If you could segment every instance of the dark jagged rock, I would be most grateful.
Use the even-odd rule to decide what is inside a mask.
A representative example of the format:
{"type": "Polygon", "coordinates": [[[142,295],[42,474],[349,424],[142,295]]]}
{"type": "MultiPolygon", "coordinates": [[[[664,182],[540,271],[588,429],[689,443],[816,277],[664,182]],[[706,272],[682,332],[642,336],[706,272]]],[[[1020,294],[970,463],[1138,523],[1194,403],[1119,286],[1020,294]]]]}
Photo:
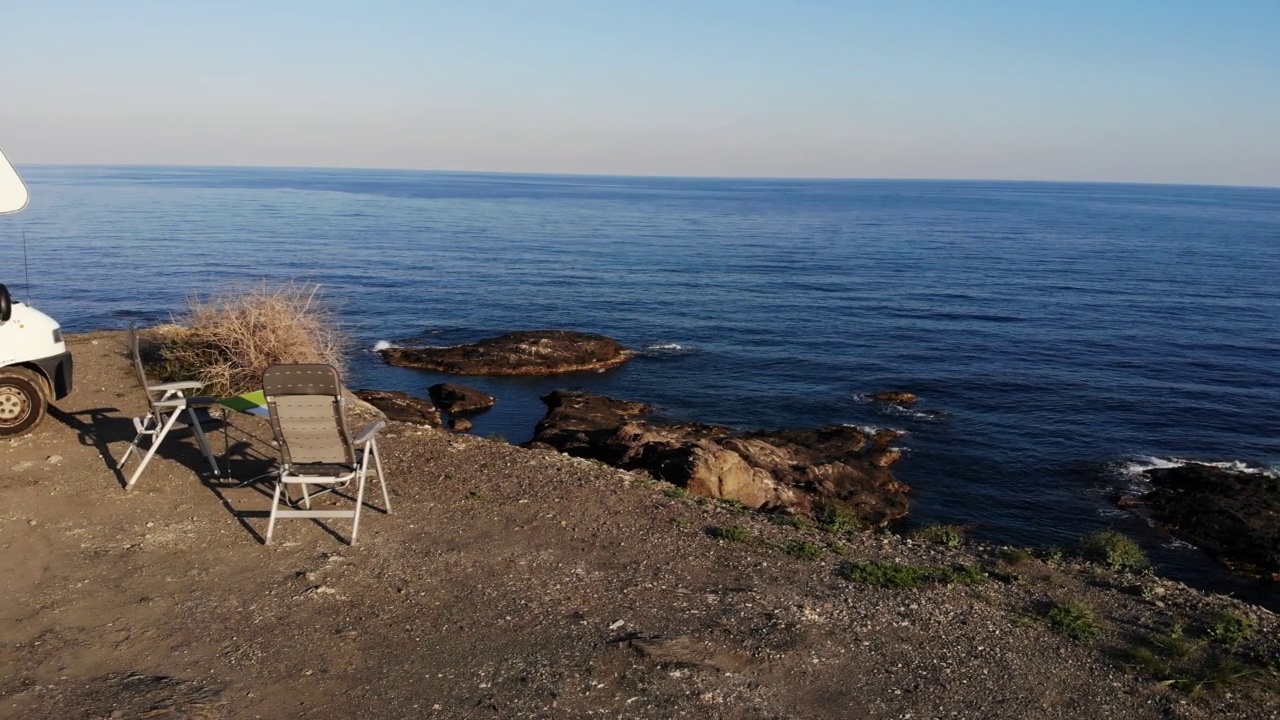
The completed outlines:
{"type": "Polygon", "coordinates": [[[471,344],[444,348],[392,348],[379,351],[386,362],[393,365],[464,375],[548,375],[582,371],[597,371],[615,367],[631,359],[634,355],[613,339],[600,335],[568,331],[540,330],[513,332],[471,344]]]}
{"type": "Polygon", "coordinates": [[[1204,550],[1228,567],[1249,574],[1280,574],[1280,478],[1261,473],[1230,470],[1204,464],[1190,463],[1182,466],[1145,470],[1145,474],[1155,488],[1142,498],[1156,520],[1164,524],[1170,531],[1204,550]]]}
{"type": "Polygon", "coordinates": [[[886,391],[873,394],[870,397],[871,400],[904,408],[910,408],[918,402],[919,397],[911,393],[903,391],[886,391]]]}
{"type": "Polygon", "coordinates": [[[740,432],[728,427],[695,423],[653,423],[642,418],[650,411],[647,405],[579,392],[557,391],[543,397],[549,411],[538,425],[529,446],[553,448],[572,455],[599,460],[627,470],[645,470],[657,477],[704,496],[737,500],[753,508],[787,508],[808,513],[818,499],[835,499],[846,505],[867,525],[882,526],[907,515],[907,486],[896,480],[887,468],[900,454],[888,445],[901,434],[891,430],[870,434],[856,427],[838,426],[767,432],[740,432]]]}
{"type": "Polygon", "coordinates": [[[358,390],[355,395],[384,413],[389,420],[418,424],[437,428],[442,426],[441,415],[435,406],[427,400],[396,391],[366,390],[358,390]]]}
{"type": "Polygon", "coordinates": [[[493,407],[497,402],[495,398],[474,388],[462,385],[450,383],[440,383],[430,387],[427,392],[433,401],[440,409],[453,415],[471,415],[486,411],[493,407]]]}

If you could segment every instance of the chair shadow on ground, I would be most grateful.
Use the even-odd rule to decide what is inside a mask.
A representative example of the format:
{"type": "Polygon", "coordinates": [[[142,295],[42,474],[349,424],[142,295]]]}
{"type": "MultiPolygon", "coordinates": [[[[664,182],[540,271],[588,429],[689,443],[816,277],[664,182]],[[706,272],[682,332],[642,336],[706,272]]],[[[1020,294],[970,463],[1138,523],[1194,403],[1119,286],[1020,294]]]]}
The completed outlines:
{"type": "MultiPolygon", "coordinates": [[[[122,489],[128,484],[125,468],[120,466],[119,460],[137,434],[132,418],[115,407],[103,407],[71,412],[65,411],[51,405],[48,411],[50,416],[76,432],[79,445],[96,448],[106,468],[111,471],[122,489]]],[[[156,455],[190,468],[199,476],[209,476],[206,459],[197,446],[188,440],[195,436],[189,425],[177,425],[156,451],[156,455]]],[[[139,462],[140,458],[130,458],[130,464],[139,462]]],[[[139,482],[144,482],[146,472],[139,482]]],[[[206,425],[206,432],[213,430],[206,425]]],[[[148,447],[144,443],[143,452],[148,447]]]]}

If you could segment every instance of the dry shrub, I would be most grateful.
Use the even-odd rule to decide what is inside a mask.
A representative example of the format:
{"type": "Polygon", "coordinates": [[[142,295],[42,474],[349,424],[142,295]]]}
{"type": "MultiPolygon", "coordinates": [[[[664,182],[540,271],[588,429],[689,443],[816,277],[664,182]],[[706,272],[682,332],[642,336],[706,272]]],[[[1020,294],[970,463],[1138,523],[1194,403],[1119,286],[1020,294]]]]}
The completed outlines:
{"type": "Polygon", "coordinates": [[[333,313],[319,300],[320,285],[290,283],[274,290],[264,285],[207,299],[196,297],[190,298],[188,311],[173,324],[156,328],[152,337],[158,374],[168,379],[198,379],[206,383],[206,392],[224,397],[261,389],[262,372],[271,365],[285,363],[326,363],[345,371],[344,353],[346,341],[337,328],[333,313]]]}

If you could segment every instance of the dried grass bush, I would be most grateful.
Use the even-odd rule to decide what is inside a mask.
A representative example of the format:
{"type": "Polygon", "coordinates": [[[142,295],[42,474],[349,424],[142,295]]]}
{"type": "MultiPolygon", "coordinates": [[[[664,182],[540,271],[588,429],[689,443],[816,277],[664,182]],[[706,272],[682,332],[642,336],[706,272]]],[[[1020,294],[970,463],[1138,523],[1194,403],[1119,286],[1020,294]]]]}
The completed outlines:
{"type": "Polygon", "coordinates": [[[320,285],[290,283],[274,289],[265,285],[210,298],[190,297],[188,311],[172,324],[160,326],[147,333],[144,357],[154,366],[156,375],[167,380],[198,379],[206,384],[205,393],[228,396],[260,389],[263,371],[270,365],[284,363],[327,363],[344,372],[346,340],[336,325],[334,314],[320,299],[320,285]]]}

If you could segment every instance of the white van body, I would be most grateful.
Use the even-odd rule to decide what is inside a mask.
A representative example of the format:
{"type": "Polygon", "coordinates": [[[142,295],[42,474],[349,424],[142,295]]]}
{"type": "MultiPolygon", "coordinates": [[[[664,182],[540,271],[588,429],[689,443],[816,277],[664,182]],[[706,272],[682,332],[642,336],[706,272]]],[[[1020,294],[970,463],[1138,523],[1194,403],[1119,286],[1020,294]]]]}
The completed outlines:
{"type": "MultiPolygon", "coordinates": [[[[12,437],[24,434],[34,429],[46,415],[49,401],[66,397],[72,390],[72,358],[65,345],[59,324],[49,316],[26,304],[13,299],[6,287],[0,283],[0,437],[12,437]]],[[[28,188],[0,150],[0,215],[19,212],[26,206],[29,199],[28,188]]]]}

